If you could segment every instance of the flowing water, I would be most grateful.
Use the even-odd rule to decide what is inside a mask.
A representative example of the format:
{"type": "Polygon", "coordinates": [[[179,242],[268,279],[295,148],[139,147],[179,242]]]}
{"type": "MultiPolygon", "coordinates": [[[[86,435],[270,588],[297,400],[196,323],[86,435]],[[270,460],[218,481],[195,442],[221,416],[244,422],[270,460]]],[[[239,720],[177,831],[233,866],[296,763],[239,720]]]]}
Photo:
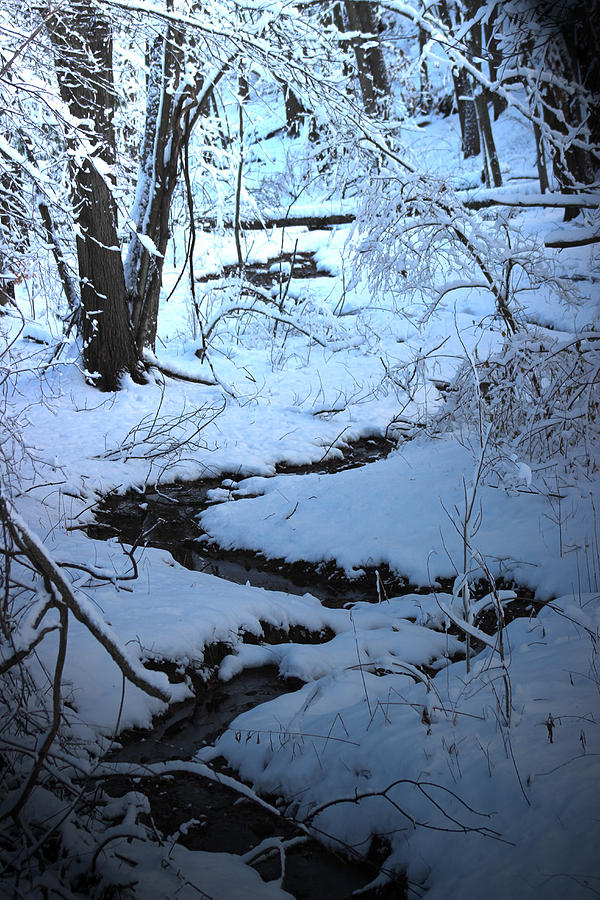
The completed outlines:
{"type": "MultiPolygon", "coordinates": [[[[204,571],[233,582],[296,594],[311,593],[328,606],[341,606],[356,600],[378,601],[378,581],[388,596],[419,590],[385,567],[365,572],[360,579],[351,581],[333,565],[290,564],[245,551],[230,551],[204,544],[196,516],[208,504],[207,493],[232,476],[225,474],[193,483],[168,485],[105,499],[89,532],[96,539],[117,535],[126,543],[154,546],[169,550],[177,561],[191,569],[204,571]]],[[[185,773],[167,778],[144,778],[154,821],[163,834],[175,834],[183,823],[194,821],[179,838],[188,848],[244,854],[268,837],[276,836],[286,841],[303,838],[286,851],[284,888],[296,897],[311,900],[345,900],[375,877],[386,856],[385,841],[374,841],[367,859],[332,853],[314,839],[307,840],[297,825],[241,798],[225,786],[185,773]]],[[[213,742],[241,712],[300,687],[300,682],[280,679],[275,668],[248,669],[225,684],[214,677],[205,682],[194,672],[187,673],[194,683],[195,698],[172,709],[148,731],[131,732],[121,736],[122,749],[112,756],[116,760],[143,763],[192,758],[198,749],[213,742]]],[[[344,458],[303,466],[278,466],[277,474],[331,473],[384,458],[393,446],[386,438],[366,438],[344,450],[344,458]]],[[[326,630],[316,635],[298,626],[282,634],[265,626],[264,643],[288,642],[323,643],[334,635],[326,630]]],[[[214,671],[230,649],[223,644],[206,648],[205,664],[214,671]]],[[[254,865],[266,879],[279,877],[279,853],[254,865]]],[[[395,898],[406,897],[406,885],[396,880],[379,893],[367,892],[361,896],[395,898]]],[[[114,777],[108,789],[118,794],[134,788],[131,778],[114,777]]],[[[532,609],[531,596],[524,591],[516,607],[522,615],[532,609]]],[[[176,678],[175,667],[166,662],[157,664],[176,678]]],[[[247,641],[256,641],[255,636],[245,635],[247,641]]]]}

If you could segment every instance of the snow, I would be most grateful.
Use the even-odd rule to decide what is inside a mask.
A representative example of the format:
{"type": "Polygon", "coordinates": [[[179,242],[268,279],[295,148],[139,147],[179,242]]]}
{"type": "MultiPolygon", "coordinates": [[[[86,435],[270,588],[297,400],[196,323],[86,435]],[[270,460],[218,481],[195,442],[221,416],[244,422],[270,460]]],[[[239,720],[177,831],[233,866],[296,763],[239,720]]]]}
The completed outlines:
{"type": "Polygon", "coordinates": [[[524,190],[522,187],[518,189],[503,188],[489,189],[480,188],[476,190],[467,192],[464,199],[482,203],[486,202],[504,204],[510,206],[531,206],[564,208],[567,204],[580,205],[586,208],[597,209],[600,205],[600,195],[595,193],[585,193],[574,198],[572,194],[563,194],[555,192],[549,195],[541,194],[534,189],[524,190]]]}
{"type": "Polygon", "coordinates": [[[183,846],[175,843],[163,853],[161,869],[156,868],[154,854],[148,852],[147,845],[134,841],[133,845],[123,839],[125,851],[130,863],[121,863],[105,870],[105,877],[109,874],[119,882],[126,877],[134,864],[137,879],[136,890],[142,897],[168,897],[175,893],[182,900],[193,900],[199,896],[220,897],[225,887],[228,900],[282,900],[293,897],[274,882],[265,883],[257,872],[243,862],[240,857],[233,854],[190,851],[183,846]]]}
{"type": "MultiPolygon", "coordinates": [[[[475,481],[483,437],[466,413],[432,431],[428,424],[452,408],[446,389],[466,359],[483,365],[506,347],[492,297],[477,272],[454,269],[450,260],[439,274],[436,303],[380,294],[366,272],[352,279],[351,253],[358,236],[349,225],[329,231],[289,228],[243,234],[247,261],[273,262],[282,252],[314,252],[320,277],[291,280],[283,318],[299,327],[285,330],[265,315],[274,298],[247,299],[234,279],[195,283],[206,323],[215,324],[206,361],[195,354],[202,345],[185,282],[160,309],[159,336],[148,385],[124,379],[120,392],[101,395],[85,383],[74,340],[40,377],[27,339],[52,343],[59,319],[44,303],[42,285],[17,287],[26,328],[7,314],[0,323],[18,353],[7,402],[28,453],[9,479],[18,518],[67,575],[86,615],[157,686],[166,686],[167,676],[142,669],[142,662],[173,661],[178,669],[208,673],[206,648],[221,642],[229,647],[216,675],[226,681],[247,668],[269,665],[305,684],[238,717],[214,745],[200,750],[195,765],[223,757],[258,795],[278,795],[286,809],[333,846],[349,843],[365,854],[376,834],[390,840],[385,871],[406,872],[413,888],[428,897],[577,898],[599,891],[597,792],[600,774],[597,649],[600,625],[597,442],[590,436],[585,471],[561,459],[534,460],[503,446],[485,449],[481,481],[475,481]],[[383,565],[410,581],[410,594],[361,601],[330,610],[309,593],[300,596],[235,583],[184,568],[164,549],[136,547],[137,578],[129,580],[131,561],[117,540],[91,540],[84,531],[102,494],[140,490],[140,510],[146,511],[145,487],[198,478],[216,479],[209,506],[197,518],[201,539],[291,562],[335,565],[352,580],[383,565]],[[464,571],[466,505],[473,497],[475,517],[468,525],[468,578],[512,581],[550,603],[535,617],[514,619],[466,668],[463,642],[443,629],[449,616],[464,616],[458,582],[464,571]],[[349,442],[390,433],[401,438],[388,459],[330,474],[276,474],[277,465],[305,465],[343,456],[349,442]],[[268,643],[263,626],[333,633],[324,643],[268,643]],[[78,563],[104,576],[101,580],[68,564],[78,563]],[[453,595],[438,582],[457,578],[453,595]],[[244,303],[245,316],[230,313],[244,303]],[[35,295],[32,316],[27,291],[35,295]]],[[[599,303],[597,247],[543,251],[543,243],[568,234],[556,209],[518,209],[508,219],[522,238],[533,241],[553,275],[539,285],[525,279],[516,294],[534,346],[552,338],[558,348],[598,336],[599,303]],[[561,296],[553,291],[554,279],[568,286],[561,296]]],[[[91,745],[130,727],[149,727],[166,703],[123,681],[121,672],[82,620],[71,622],[63,685],[75,738],[91,745]]],[[[187,850],[172,840],[157,849],[145,840],[114,836],[135,869],[137,897],[289,897],[277,882],[266,883],[238,856],[187,850]]],[[[456,116],[402,134],[429,173],[447,175],[472,198],[533,204],[536,193],[515,181],[500,192],[478,188],[480,162],[460,159],[456,116]]],[[[533,139],[512,112],[496,123],[498,152],[509,178],[531,178],[534,168],[533,139]]],[[[357,200],[318,196],[260,206],[263,217],[356,213],[357,200]]],[[[237,261],[234,242],[226,235],[197,233],[197,278],[237,261]]],[[[283,179],[292,142],[273,138],[249,156],[249,183],[268,165],[283,179]]],[[[100,861],[104,878],[131,879],[130,864],[107,852],[100,861]]],[[[39,646],[39,666],[53,665],[58,641],[54,632],[39,646]]],[[[169,687],[173,703],[194,696],[186,679],[169,687]]],[[[164,295],[170,294],[179,272],[167,251],[164,295]]],[[[31,620],[23,619],[22,647],[34,633],[31,620]]],[[[472,604],[472,615],[496,600],[494,594],[472,604]]],[[[500,590],[497,597],[508,609],[516,595],[500,590]]],[[[38,359],[50,360],[51,346],[35,347],[38,359]]],[[[138,231],[139,241],[153,254],[153,242],[138,231]]]]}
{"type": "Polygon", "coordinates": [[[282,677],[296,677],[308,682],[320,679],[332,672],[347,670],[359,664],[397,666],[429,663],[441,656],[450,656],[463,650],[456,638],[405,621],[390,613],[390,607],[399,607],[403,612],[412,598],[404,598],[388,602],[376,625],[362,625],[362,619],[371,617],[371,610],[353,608],[352,612],[332,611],[342,613],[342,624],[337,616],[332,616],[327,623],[331,628],[345,628],[329,642],[312,646],[290,643],[274,646],[241,645],[235,656],[227,656],[219,668],[219,676],[226,681],[245,668],[276,664],[282,677]]]}
{"type": "MultiPolygon", "coordinates": [[[[427,882],[427,896],[440,897],[469,895],[539,897],[541,886],[548,897],[585,896],[585,884],[596,885],[598,874],[594,861],[597,836],[593,823],[599,764],[589,741],[597,747],[594,686],[585,669],[593,643],[589,636],[548,608],[537,620],[517,619],[504,632],[511,656],[509,670],[502,669],[488,651],[479,656],[471,676],[465,676],[464,663],[456,663],[433,678],[430,691],[399,674],[377,677],[348,668],[240,716],[213,749],[199,752],[203,760],[221,752],[258,790],[282,792],[290,799],[298,797],[303,818],[327,798],[348,798],[344,806],[323,811],[316,824],[326,833],[353,844],[365,845],[374,831],[385,834],[401,827],[394,845],[394,863],[408,866],[408,879],[427,882]],[[354,804],[354,792],[385,789],[396,777],[432,786],[430,794],[443,811],[410,783],[399,784],[389,795],[406,811],[403,818],[380,796],[354,804]],[[509,671],[513,713],[509,730],[501,715],[504,671],[509,671]],[[429,828],[454,828],[448,814],[467,828],[492,828],[497,835],[474,832],[440,833],[429,828]],[[243,737],[257,733],[274,735],[257,746],[243,737]],[[557,724],[550,744],[545,723],[550,714],[557,724]],[[414,829],[411,818],[427,824],[414,829]],[[458,793],[462,804],[444,791],[458,793]]],[[[581,613],[580,604],[571,597],[557,602],[581,613]]],[[[597,603],[598,595],[587,597],[587,604],[597,603]]]]}
{"type": "MultiPolygon", "coordinates": [[[[463,478],[468,485],[474,467],[473,450],[460,444],[459,437],[435,441],[415,440],[401,447],[387,459],[366,467],[330,475],[256,477],[239,481],[234,496],[254,495],[250,498],[216,505],[202,512],[199,520],[208,537],[227,547],[242,547],[291,562],[303,559],[318,563],[332,560],[351,577],[362,567],[386,564],[416,585],[428,585],[437,578],[454,577],[459,571],[462,546],[459,530],[464,507],[463,478]]],[[[591,510],[579,491],[570,492],[564,499],[565,531],[562,538],[570,551],[559,558],[559,528],[548,516],[548,499],[527,487],[527,480],[516,465],[514,489],[508,493],[493,482],[482,487],[476,498],[484,516],[474,541],[478,551],[488,560],[493,574],[536,588],[542,597],[570,590],[575,576],[573,562],[584,546],[591,510]]]]}

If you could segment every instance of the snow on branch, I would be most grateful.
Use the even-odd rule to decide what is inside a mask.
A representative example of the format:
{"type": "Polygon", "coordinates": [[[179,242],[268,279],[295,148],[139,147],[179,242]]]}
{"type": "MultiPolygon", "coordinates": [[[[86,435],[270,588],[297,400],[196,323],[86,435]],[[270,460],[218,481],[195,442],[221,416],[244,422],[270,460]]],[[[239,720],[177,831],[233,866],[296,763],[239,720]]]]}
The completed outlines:
{"type": "MultiPolygon", "coordinates": [[[[546,123],[543,118],[515,96],[512,91],[503,86],[502,79],[492,80],[471,61],[468,49],[460,44],[455,35],[429,11],[423,12],[403,0],[386,0],[386,8],[408,18],[428,35],[431,41],[440,45],[451,62],[468,73],[479,87],[502,98],[510,106],[517,110],[534,125],[546,132],[546,123]]],[[[600,147],[572,135],[567,136],[569,145],[600,157],[600,147]]],[[[566,140],[567,135],[554,133],[554,138],[560,138],[561,142],[566,140]]]]}
{"type": "Polygon", "coordinates": [[[556,229],[549,234],[545,241],[545,246],[549,248],[563,249],[586,246],[600,242],[600,232],[597,226],[591,226],[572,228],[556,229]]]}
{"type": "Polygon", "coordinates": [[[90,602],[68,583],[63,572],[50,555],[39,538],[29,527],[18,513],[8,498],[0,497],[0,513],[8,522],[17,542],[36,569],[55,586],[64,604],[77,620],[87,627],[90,632],[106,650],[126,678],[147,694],[168,703],[172,698],[171,692],[164,687],[166,676],[146,670],[137,659],[133,658],[127,649],[97,613],[90,602]]]}
{"type": "Polygon", "coordinates": [[[519,191],[513,191],[502,189],[479,190],[466,192],[457,192],[458,196],[464,199],[464,205],[470,209],[477,210],[497,205],[528,208],[533,207],[559,208],[559,209],[572,207],[590,209],[596,209],[600,207],[600,193],[580,193],[574,194],[558,193],[537,193],[525,194],[519,191]]]}

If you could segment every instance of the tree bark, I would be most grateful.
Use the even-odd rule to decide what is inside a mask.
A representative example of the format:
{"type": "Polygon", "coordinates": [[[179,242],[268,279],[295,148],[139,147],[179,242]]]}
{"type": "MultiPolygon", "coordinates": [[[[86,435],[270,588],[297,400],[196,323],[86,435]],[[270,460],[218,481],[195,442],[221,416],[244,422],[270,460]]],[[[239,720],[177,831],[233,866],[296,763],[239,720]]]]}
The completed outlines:
{"type": "MultiPolygon", "coordinates": [[[[124,371],[142,381],[142,350],[147,345],[154,347],[164,258],[170,236],[169,219],[171,204],[179,173],[179,158],[197,118],[210,104],[211,93],[203,90],[200,75],[194,84],[183,83],[181,77],[184,56],[182,31],[169,24],[148,50],[149,71],[145,128],[142,142],[135,203],[131,216],[135,229],[123,267],[118,237],[116,206],[111,188],[117,151],[113,121],[115,105],[112,59],[112,36],[109,22],[82,2],[71,3],[64,14],[53,16],[49,27],[61,95],[75,118],[83,123],[77,134],[83,135],[89,149],[79,164],[73,166],[74,200],[77,228],[77,246],[81,292],[84,359],[91,380],[106,390],[116,389],[124,371]]],[[[76,147],[81,157],[81,140],[76,147]]]]}
{"type": "Polygon", "coordinates": [[[169,213],[178,173],[178,160],[182,142],[181,122],[175,122],[174,107],[178,100],[173,91],[173,85],[178,85],[181,67],[181,34],[169,26],[164,34],[155,39],[149,54],[150,67],[147,90],[147,104],[144,135],[142,140],[136,197],[132,216],[138,234],[149,237],[159,255],[153,252],[134,234],[129,244],[125,266],[127,289],[132,306],[132,317],[136,346],[140,354],[145,344],[154,347],[156,334],[160,288],[162,283],[162,267],[169,237],[169,213]]]}
{"type": "Polygon", "coordinates": [[[74,148],[77,155],[72,156],[73,196],[77,230],[77,246],[82,314],[81,319],[84,363],[90,380],[104,390],[117,390],[122,374],[129,373],[135,380],[142,381],[142,369],[130,326],[123,269],[117,229],[117,210],[111,188],[116,158],[116,143],[113,122],[115,103],[112,58],[112,36],[109,22],[84,2],[73,2],[49,20],[48,27],[55,54],[55,63],[60,92],[73,117],[81,122],[82,138],[74,148]]]}
{"type": "MultiPolygon", "coordinates": [[[[479,132],[471,82],[467,73],[464,69],[453,67],[452,74],[461,131],[462,148],[464,159],[477,156],[481,151],[479,132]]],[[[447,0],[440,0],[439,9],[441,20],[449,31],[453,32],[454,28],[447,0]]]]}
{"type": "Polygon", "coordinates": [[[486,179],[488,186],[500,187],[502,186],[502,177],[490,120],[489,111],[485,91],[478,91],[475,98],[476,109],[482,143],[484,148],[486,167],[489,170],[486,179]]]}
{"type": "Polygon", "coordinates": [[[170,24],[155,42],[151,52],[145,131],[142,143],[136,200],[132,217],[138,234],[145,235],[153,242],[155,252],[134,234],[129,244],[125,266],[127,289],[132,305],[132,316],[137,350],[140,355],[145,345],[154,349],[164,258],[170,236],[169,217],[173,195],[179,176],[179,159],[198,117],[209,110],[214,87],[225,70],[218,72],[208,90],[199,74],[194,83],[183,83],[181,77],[185,56],[183,33],[170,24]]]}
{"type": "Polygon", "coordinates": [[[282,82],[282,86],[286,115],[286,123],[288,135],[292,137],[296,137],[300,134],[304,120],[310,115],[310,111],[306,108],[302,102],[292,90],[288,84],[282,82]]]}
{"type": "Polygon", "coordinates": [[[424,48],[427,42],[427,35],[423,29],[419,27],[419,49],[420,55],[419,74],[420,78],[419,97],[419,103],[421,111],[425,113],[430,112],[432,104],[432,96],[428,70],[427,60],[423,53],[424,48]]]}
{"type": "MultiPolygon", "coordinates": [[[[497,80],[500,66],[502,62],[502,55],[499,49],[494,26],[497,18],[498,8],[496,5],[490,19],[485,22],[484,26],[484,37],[487,54],[490,79],[493,83],[497,80]]],[[[495,121],[506,108],[508,104],[506,100],[493,91],[491,97],[495,121]]]]}
{"type": "MultiPolygon", "coordinates": [[[[474,100],[480,139],[480,146],[484,153],[486,180],[487,186],[501,187],[502,183],[500,168],[490,120],[488,104],[488,91],[477,85],[474,95],[474,100]]],[[[472,27],[469,39],[470,49],[474,64],[479,70],[481,66],[480,61],[482,54],[482,41],[483,37],[481,24],[477,23],[472,27]]],[[[480,0],[467,0],[467,9],[469,17],[474,16],[480,7],[480,0]]]]}
{"type": "Polygon", "coordinates": [[[21,173],[12,161],[0,153],[0,306],[9,305],[15,298],[15,285],[19,280],[20,264],[23,254],[27,247],[31,216],[24,202],[25,191],[21,173]]]}
{"type": "Polygon", "coordinates": [[[455,81],[455,88],[457,92],[457,102],[459,107],[459,115],[462,125],[462,147],[464,159],[477,156],[481,153],[481,145],[472,86],[468,75],[464,70],[460,70],[457,74],[455,81]],[[462,118],[460,114],[461,106],[462,108],[462,118]]]}
{"type": "MultiPolygon", "coordinates": [[[[537,56],[542,59],[544,67],[556,77],[541,84],[538,95],[546,128],[546,142],[552,162],[553,174],[559,190],[566,193],[578,191],[582,185],[593,184],[597,162],[583,146],[574,146],[573,135],[588,141],[592,146],[600,136],[598,90],[600,86],[597,39],[598,2],[557,4],[551,0],[539,4],[539,15],[545,27],[542,41],[525,48],[525,54],[537,51],[537,56]]],[[[565,221],[573,218],[579,213],[575,207],[565,212],[565,221]]]]}
{"type": "Polygon", "coordinates": [[[541,193],[544,194],[549,188],[549,181],[546,163],[546,156],[543,138],[540,126],[537,123],[533,125],[536,148],[536,162],[541,193]]]}
{"type": "Polygon", "coordinates": [[[77,244],[82,310],[82,333],[84,345],[84,356],[88,377],[104,390],[117,390],[122,373],[128,372],[137,380],[141,380],[141,366],[133,340],[128,313],[124,275],[116,224],[116,210],[113,197],[103,177],[99,173],[91,159],[86,159],[76,174],[75,190],[78,198],[85,198],[78,202],[77,221],[79,232],[77,244]]]}
{"type": "Polygon", "coordinates": [[[373,3],[366,0],[345,0],[344,4],[350,31],[357,33],[352,42],[356,58],[358,77],[365,110],[368,114],[377,117],[386,114],[386,108],[390,93],[390,84],[382,48],[377,38],[378,32],[378,25],[373,3]],[[366,40],[364,35],[370,35],[366,40]]]}
{"type": "MultiPolygon", "coordinates": [[[[559,190],[566,193],[578,190],[579,185],[592,183],[594,179],[593,169],[589,153],[578,147],[569,146],[568,142],[564,148],[557,146],[551,147],[552,168],[559,190]]],[[[579,111],[566,93],[554,84],[545,85],[543,93],[543,112],[545,124],[556,134],[563,135],[568,139],[568,128],[580,120],[579,111]]],[[[572,81],[568,58],[555,49],[552,54],[555,71],[572,81]]],[[[569,221],[580,212],[576,208],[565,211],[565,221],[569,221]]]]}

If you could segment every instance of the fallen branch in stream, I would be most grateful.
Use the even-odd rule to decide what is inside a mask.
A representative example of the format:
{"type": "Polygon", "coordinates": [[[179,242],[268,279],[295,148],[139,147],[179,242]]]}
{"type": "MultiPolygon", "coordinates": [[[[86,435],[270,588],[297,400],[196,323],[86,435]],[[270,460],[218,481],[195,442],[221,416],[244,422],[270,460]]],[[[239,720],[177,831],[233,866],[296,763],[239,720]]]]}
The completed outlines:
{"type": "Polygon", "coordinates": [[[217,772],[205,763],[194,760],[170,760],[172,761],[140,764],[125,762],[105,762],[97,767],[93,777],[97,779],[103,779],[110,776],[119,775],[135,778],[148,777],[160,777],[178,773],[185,773],[195,775],[230,788],[280,818],[283,817],[281,811],[263,799],[244,783],[230,776],[217,772]]]}

